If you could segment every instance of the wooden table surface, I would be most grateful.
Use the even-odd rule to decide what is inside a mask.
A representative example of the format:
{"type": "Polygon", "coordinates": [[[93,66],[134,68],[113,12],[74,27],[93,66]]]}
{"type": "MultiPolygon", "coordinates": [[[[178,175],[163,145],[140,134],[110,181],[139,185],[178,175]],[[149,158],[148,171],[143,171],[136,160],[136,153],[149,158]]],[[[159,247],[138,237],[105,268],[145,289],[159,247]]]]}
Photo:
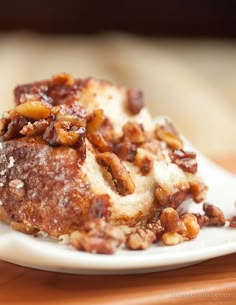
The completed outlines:
{"type": "MultiPolygon", "coordinates": [[[[191,303],[196,304],[236,304],[236,253],[234,254],[225,256],[207,261],[197,265],[176,270],[162,272],[142,275],[98,276],[93,276],[62,274],[35,270],[18,266],[1,261],[0,264],[0,304],[9,305],[17,304],[32,305],[30,304],[65,305],[81,304],[88,305],[102,304],[127,305],[174,304],[187,304],[191,303]]],[[[226,158],[219,162],[233,172],[236,172],[236,158],[226,158]]]]}

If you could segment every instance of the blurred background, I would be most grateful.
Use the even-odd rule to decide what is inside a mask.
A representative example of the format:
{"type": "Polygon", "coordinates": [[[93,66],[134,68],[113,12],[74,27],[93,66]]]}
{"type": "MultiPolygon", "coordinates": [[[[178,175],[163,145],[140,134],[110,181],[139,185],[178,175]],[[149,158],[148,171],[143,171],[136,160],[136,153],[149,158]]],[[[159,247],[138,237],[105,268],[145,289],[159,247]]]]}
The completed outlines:
{"type": "Polygon", "coordinates": [[[233,156],[236,152],[236,7],[236,1],[226,1],[152,0],[141,1],[137,0],[102,0],[98,1],[84,0],[31,1],[27,0],[0,0],[0,101],[1,111],[10,107],[13,103],[12,90],[18,84],[48,78],[59,72],[68,72],[78,77],[92,76],[110,80],[123,85],[143,89],[146,102],[154,116],[163,114],[172,118],[183,132],[197,147],[210,156],[233,156]]]}

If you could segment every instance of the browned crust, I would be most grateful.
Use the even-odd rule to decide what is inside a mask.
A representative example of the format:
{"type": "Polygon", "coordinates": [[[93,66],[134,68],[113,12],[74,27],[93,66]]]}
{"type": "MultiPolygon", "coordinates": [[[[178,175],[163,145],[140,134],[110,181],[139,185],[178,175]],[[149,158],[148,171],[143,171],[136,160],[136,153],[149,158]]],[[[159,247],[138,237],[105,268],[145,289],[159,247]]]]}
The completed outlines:
{"type": "Polygon", "coordinates": [[[0,154],[0,173],[5,175],[0,175],[1,195],[1,200],[2,206],[11,220],[33,225],[34,227],[39,228],[53,236],[57,236],[61,234],[68,233],[80,227],[87,216],[91,198],[93,195],[87,182],[86,177],[79,169],[79,156],[75,149],[64,147],[57,147],[53,148],[45,144],[42,140],[35,138],[21,138],[2,143],[0,154]],[[25,190],[25,194],[19,196],[12,191],[9,185],[10,182],[17,179],[23,181],[25,190]]]}

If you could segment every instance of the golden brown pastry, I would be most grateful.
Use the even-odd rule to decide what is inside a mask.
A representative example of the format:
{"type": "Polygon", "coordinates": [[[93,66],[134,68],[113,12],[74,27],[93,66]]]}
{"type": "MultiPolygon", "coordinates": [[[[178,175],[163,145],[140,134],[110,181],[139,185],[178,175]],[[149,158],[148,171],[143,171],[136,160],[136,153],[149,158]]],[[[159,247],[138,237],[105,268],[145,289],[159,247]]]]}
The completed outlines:
{"type": "MultiPolygon", "coordinates": [[[[108,82],[94,79],[74,80],[70,75],[60,74],[50,80],[16,87],[14,92],[16,107],[4,114],[0,122],[0,219],[11,224],[13,229],[34,234],[39,231],[57,238],[68,233],[71,243],[76,247],[90,252],[105,253],[113,253],[121,244],[126,243],[127,247],[133,249],[143,249],[159,238],[166,229],[160,221],[160,216],[166,208],[171,209],[171,213],[188,197],[199,203],[205,198],[206,187],[197,175],[197,163],[195,153],[185,151],[180,136],[171,122],[167,119],[161,119],[155,125],[143,102],[143,95],[141,91],[112,85],[108,82]]],[[[173,233],[188,236],[183,228],[185,220],[179,219],[182,225],[173,233]]],[[[196,226],[197,217],[193,216],[189,221],[196,226]]],[[[163,241],[168,237],[165,231],[163,241]]]]}

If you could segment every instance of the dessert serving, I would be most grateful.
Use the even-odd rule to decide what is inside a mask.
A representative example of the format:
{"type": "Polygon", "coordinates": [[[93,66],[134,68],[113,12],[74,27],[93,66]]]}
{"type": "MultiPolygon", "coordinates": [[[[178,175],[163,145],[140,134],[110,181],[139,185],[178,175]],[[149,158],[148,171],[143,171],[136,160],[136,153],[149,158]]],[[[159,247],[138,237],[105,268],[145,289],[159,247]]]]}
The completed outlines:
{"type": "MultiPolygon", "coordinates": [[[[114,85],[106,81],[93,79],[73,79],[69,74],[58,74],[50,80],[18,86],[14,91],[16,107],[3,114],[0,123],[0,220],[6,222],[15,230],[34,235],[47,235],[55,239],[66,241],[77,249],[95,253],[113,253],[120,248],[139,250],[145,250],[152,244],[160,240],[166,245],[173,245],[196,238],[201,227],[207,225],[223,226],[226,221],[220,209],[208,203],[203,204],[203,214],[187,213],[178,209],[183,202],[190,199],[198,204],[204,201],[207,188],[198,172],[197,156],[194,152],[186,151],[182,139],[172,122],[166,118],[160,118],[155,124],[144,104],[142,91],[114,85]]],[[[230,222],[235,225],[235,219],[230,222]]]]}

